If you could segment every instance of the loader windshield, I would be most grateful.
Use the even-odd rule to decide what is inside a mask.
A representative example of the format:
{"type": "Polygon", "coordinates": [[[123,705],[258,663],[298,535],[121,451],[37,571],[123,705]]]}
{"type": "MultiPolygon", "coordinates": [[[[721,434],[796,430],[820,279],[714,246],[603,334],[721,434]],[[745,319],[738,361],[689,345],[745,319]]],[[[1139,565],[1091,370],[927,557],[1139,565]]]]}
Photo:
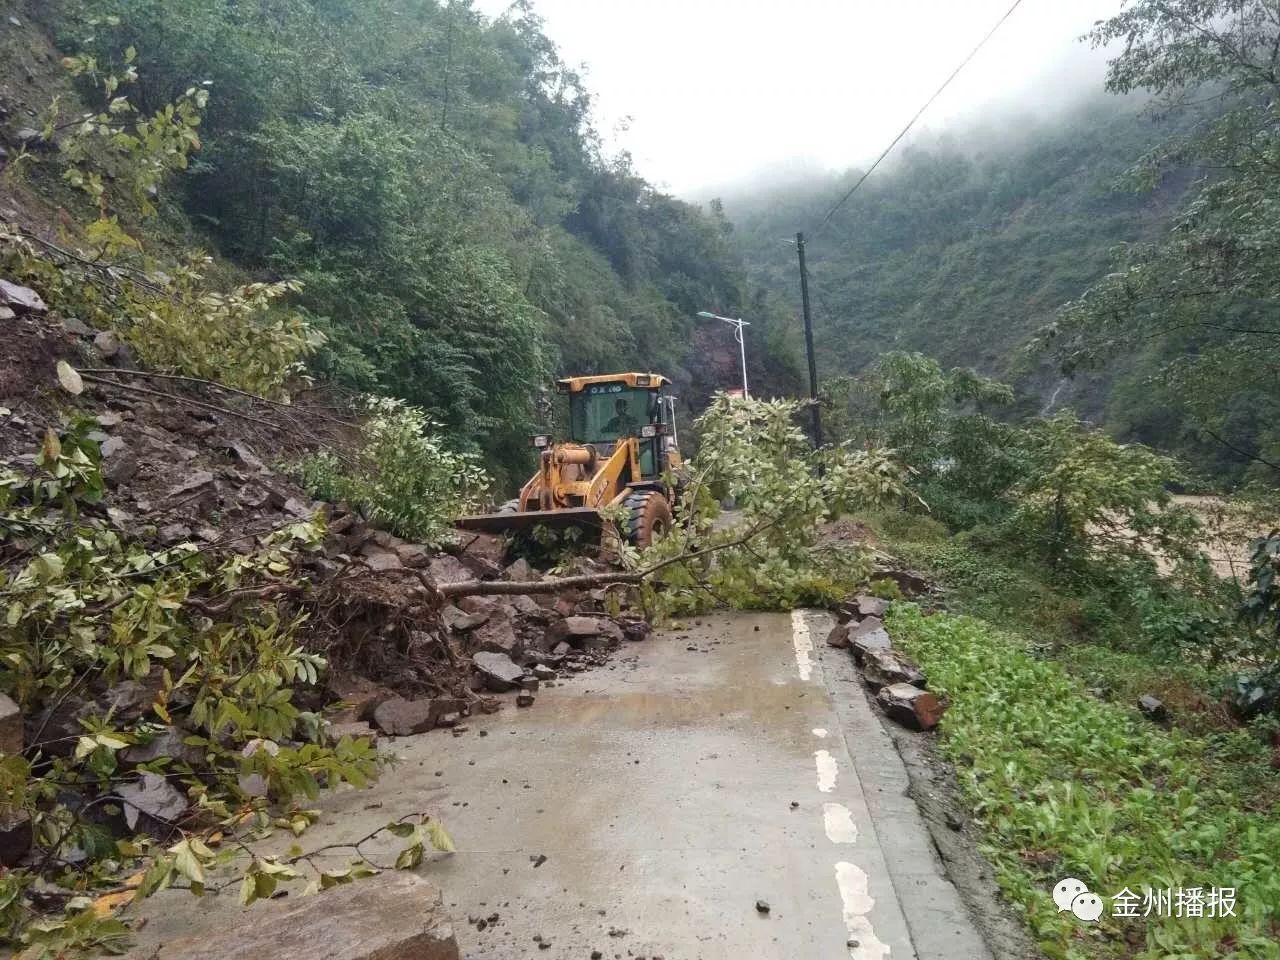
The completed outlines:
{"type": "Polygon", "coordinates": [[[656,420],[657,392],[652,390],[632,388],[623,383],[599,383],[590,385],[570,397],[571,439],[581,443],[615,443],[619,438],[636,435],[641,427],[656,420]]]}

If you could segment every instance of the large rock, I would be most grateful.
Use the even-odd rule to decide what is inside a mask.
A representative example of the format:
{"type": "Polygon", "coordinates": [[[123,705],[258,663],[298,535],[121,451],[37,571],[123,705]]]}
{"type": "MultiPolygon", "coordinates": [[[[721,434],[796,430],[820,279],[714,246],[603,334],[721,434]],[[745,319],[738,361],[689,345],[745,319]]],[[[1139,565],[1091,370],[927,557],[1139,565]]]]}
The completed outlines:
{"type": "MultiPolygon", "coordinates": [[[[437,584],[464,582],[474,579],[470,571],[459,561],[451,555],[443,554],[430,558],[426,568],[430,579],[437,584]]],[[[460,603],[464,611],[468,608],[460,603]]]]}
{"type": "Polygon", "coordinates": [[[371,544],[366,544],[362,550],[364,563],[372,570],[379,572],[384,572],[403,568],[402,564],[396,553],[371,544]]]}
{"type": "Polygon", "coordinates": [[[890,650],[892,645],[890,637],[878,618],[868,618],[849,632],[851,652],[856,663],[861,665],[868,652],[890,650]]]}
{"type": "Polygon", "coordinates": [[[1138,705],[1142,713],[1149,719],[1158,723],[1164,723],[1168,718],[1168,710],[1164,703],[1156,697],[1150,694],[1146,694],[1140,697],[1138,705]]]}
{"type": "Polygon", "coordinates": [[[401,543],[396,545],[394,549],[403,566],[411,568],[419,568],[428,566],[431,556],[430,552],[423,544],[409,543],[401,543]]]}
{"type": "Polygon", "coordinates": [[[14,755],[22,753],[24,744],[23,733],[23,719],[18,705],[7,695],[0,693],[0,754],[14,755]]]}
{"type": "Polygon", "coordinates": [[[456,606],[463,611],[470,614],[483,613],[492,613],[498,606],[497,601],[490,597],[475,595],[468,595],[459,599],[456,606]]]}
{"type": "Polygon", "coordinates": [[[528,582],[539,579],[539,575],[524,558],[519,558],[507,567],[503,574],[504,578],[511,581],[528,582]]]}
{"type": "Polygon", "coordinates": [[[856,597],[856,602],[859,618],[875,617],[882,619],[891,604],[890,600],[868,595],[860,595],[856,597]]]}
{"type": "Polygon", "coordinates": [[[18,314],[43,314],[47,312],[47,306],[37,293],[28,287],[22,286],[0,279],[0,304],[9,307],[18,314]]]}
{"type": "Polygon", "coordinates": [[[494,692],[504,692],[515,688],[525,671],[506,654],[492,652],[478,652],[473,655],[473,662],[484,682],[486,687],[494,692]]]}
{"type": "Polygon", "coordinates": [[[103,458],[101,469],[103,478],[115,487],[127,483],[136,475],[140,468],[138,459],[121,438],[113,437],[100,447],[103,458]]]}
{"type": "Polygon", "coordinates": [[[101,702],[115,720],[127,724],[133,723],[151,710],[158,696],[163,683],[162,675],[157,671],[154,677],[149,676],[143,681],[129,679],[115,683],[104,694],[101,702]]]}
{"type": "Polygon", "coordinates": [[[932,694],[906,683],[896,683],[881,688],[877,695],[877,702],[890,718],[912,729],[924,731],[936,727],[945,709],[944,705],[932,694]]]}
{"type": "Polygon", "coordinates": [[[380,730],[391,736],[407,736],[426,732],[437,726],[439,719],[445,715],[461,711],[464,705],[462,701],[452,698],[440,698],[412,700],[396,697],[379,705],[373,712],[373,720],[380,730]]]}
{"type": "Polygon", "coordinates": [[[907,570],[888,569],[875,572],[871,575],[870,582],[873,586],[878,582],[893,582],[905,597],[915,597],[926,593],[929,588],[928,582],[923,575],[907,570]]]}
{"type": "Polygon", "coordinates": [[[122,802],[123,813],[126,823],[130,829],[139,829],[140,822],[144,829],[149,826],[148,819],[163,828],[169,827],[181,817],[188,807],[187,797],[162,776],[151,773],[143,773],[139,780],[123,784],[116,788],[116,794],[122,802]]]}
{"type": "Polygon", "coordinates": [[[485,567],[500,573],[506,550],[506,539],[502,536],[493,534],[466,532],[459,559],[468,565],[475,560],[485,567]]]}
{"type": "Polygon", "coordinates": [[[621,630],[625,640],[632,642],[639,642],[645,640],[649,635],[652,629],[650,624],[646,619],[631,617],[619,618],[615,621],[621,630]]]}
{"type": "Polygon", "coordinates": [[[582,649],[621,644],[623,632],[613,621],[604,618],[584,616],[569,616],[555,622],[547,629],[543,645],[545,649],[554,649],[559,643],[566,642],[573,647],[582,649]]]}
{"type": "Polygon", "coordinates": [[[468,614],[458,607],[448,603],[440,610],[440,620],[447,629],[458,632],[469,632],[487,621],[490,615],[490,611],[482,611],[468,614]]]}
{"type": "Polygon", "coordinates": [[[863,673],[867,683],[874,689],[889,685],[902,683],[922,688],[927,686],[926,676],[919,667],[903,655],[892,650],[884,649],[873,649],[865,652],[862,662],[863,673]]]}
{"type": "Polygon", "coordinates": [[[329,718],[335,723],[372,720],[376,708],[382,703],[393,698],[395,694],[386,688],[358,676],[340,676],[332,676],[329,681],[329,691],[346,705],[346,709],[329,718]]]}
{"type": "Polygon", "coordinates": [[[311,897],[295,897],[256,904],[240,915],[238,921],[194,936],[169,941],[148,956],[160,956],[168,960],[260,960],[266,956],[276,960],[460,960],[460,952],[438,888],[423,877],[407,871],[387,871],[378,876],[339,886],[311,897]]]}
{"type": "Polygon", "coordinates": [[[516,661],[520,660],[526,645],[516,634],[508,617],[495,613],[486,617],[485,622],[476,627],[471,633],[469,643],[471,650],[503,654],[516,661]]]}

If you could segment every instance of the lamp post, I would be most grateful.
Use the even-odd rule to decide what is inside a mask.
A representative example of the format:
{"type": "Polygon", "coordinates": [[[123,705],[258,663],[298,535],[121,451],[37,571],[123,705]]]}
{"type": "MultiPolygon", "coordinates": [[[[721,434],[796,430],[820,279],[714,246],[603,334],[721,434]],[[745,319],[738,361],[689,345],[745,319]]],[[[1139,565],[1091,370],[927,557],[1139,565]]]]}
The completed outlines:
{"type": "Polygon", "coordinates": [[[699,311],[696,316],[705,319],[721,320],[735,327],[735,338],[740,348],[743,393],[744,399],[749,399],[744,336],[743,328],[751,323],[742,320],[725,317],[706,311],[699,311]]]}

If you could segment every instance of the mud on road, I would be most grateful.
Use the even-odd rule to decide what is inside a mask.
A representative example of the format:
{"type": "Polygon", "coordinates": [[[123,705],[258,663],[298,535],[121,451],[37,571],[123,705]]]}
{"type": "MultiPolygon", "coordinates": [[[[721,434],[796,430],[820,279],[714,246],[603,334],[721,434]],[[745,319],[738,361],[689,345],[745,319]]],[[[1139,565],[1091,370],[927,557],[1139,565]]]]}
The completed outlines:
{"type": "MultiPolygon", "coordinates": [[[[454,735],[441,731],[384,742],[400,762],[369,791],[345,790],[322,800],[323,818],[303,839],[308,848],[351,840],[404,813],[427,808],[441,815],[459,851],[423,865],[423,874],[442,887],[463,955],[474,960],[521,958],[810,959],[992,958],[982,933],[991,934],[1000,960],[1026,955],[986,919],[975,925],[946,871],[959,861],[934,840],[908,792],[908,771],[868,701],[846,652],[826,647],[827,616],[799,611],[787,614],[705,616],[686,631],[656,633],[648,643],[628,645],[605,667],[544,688],[534,712],[505,701],[497,714],[471,717],[454,735]]],[[[166,939],[254,919],[227,894],[199,901],[170,891],[150,901],[139,956],[162,947],[166,939]]],[[[389,861],[397,848],[390,842],[366,852],[389,861]]],[[[333,853],[331,866],[345,864],[346,851],[333,853]]],[[[960,870],[963,885],[984,879],[960,870]]]]}

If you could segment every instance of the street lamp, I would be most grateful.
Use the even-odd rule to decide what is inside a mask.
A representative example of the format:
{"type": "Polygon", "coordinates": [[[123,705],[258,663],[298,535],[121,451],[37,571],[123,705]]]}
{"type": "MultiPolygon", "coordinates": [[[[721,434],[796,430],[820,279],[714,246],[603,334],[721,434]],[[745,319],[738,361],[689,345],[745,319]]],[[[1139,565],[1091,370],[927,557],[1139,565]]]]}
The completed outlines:
{"type": "Polygon", "coordinates": [[[744,399],[749,399],[749,397],[743,328],[751,323],[739,319],[735,319],[717,315],[707,311],[698,311],[697,316],[701,318],[719,320],[735,327],[735,338],[740,347],[742,374],[743,393],[744,399]]]}

